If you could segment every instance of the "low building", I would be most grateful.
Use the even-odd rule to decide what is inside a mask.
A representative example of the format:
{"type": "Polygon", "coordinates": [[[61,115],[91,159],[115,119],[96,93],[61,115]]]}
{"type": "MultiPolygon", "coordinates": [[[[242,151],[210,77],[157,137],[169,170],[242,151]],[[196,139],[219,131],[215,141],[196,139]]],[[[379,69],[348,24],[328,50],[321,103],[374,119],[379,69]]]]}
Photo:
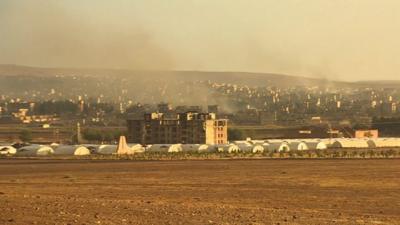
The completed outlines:
{"type": "Polygon", "coordinates": [[[355,132],[355,136],[353,137],[358,138],[378,138],[379,134],[378,130],[356,130],[355,132]]]}
{"type": "Polygon", "coordinates": [[[223,119],[217,119],[214,113],[185,112],[187,113],[168,114],[160,113],[148,113],[144,114],[143,118],[129,119],[127,120],[128,134],[128,141],[132,143],[149,144],[174,144],[178,143],[187,144],[227,144],[227,120],[223,119]]]}

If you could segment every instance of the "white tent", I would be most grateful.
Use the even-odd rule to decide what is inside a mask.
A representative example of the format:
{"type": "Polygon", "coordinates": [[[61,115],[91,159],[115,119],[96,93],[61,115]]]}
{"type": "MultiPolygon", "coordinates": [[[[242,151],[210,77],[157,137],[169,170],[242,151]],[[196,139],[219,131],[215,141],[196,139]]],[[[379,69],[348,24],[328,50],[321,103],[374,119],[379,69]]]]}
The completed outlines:
{"type": "Polygon", "coordinates": [[[127,154],[141,153],[145,152],[145,148],[140,144],[128,144],[129,150],[128,148],[128,152],[127,154]]]}
{"type": "Polygon", "coordinates": [[[328,147],[326,148],[332,148],[334,143],[338,140],[341,140],[341,138],[335,138],[331,139],[321,139],[321,142],[326,143],[324,144],[328,147]]]}
{"type": "Polygon", "coordinates": [[[50,148],[51,147],[54,149],[58,147],[59,146],[61,145],[59,144],[54,142],[50,144],[50,148]]]}
{"type": "MultiPolygon", "coordinates": [[[[116,145],[99,145],[85,144],[87,145],[82,145],[89,149],[92,154],[98,154],[107,155],[118,154],[118,146],[116,145]]],[[[138,144],[127,144],[126,151],[126,152],[122,154],[131,154],[138,153],[142,153],[146,150],[145,149],[142,145],[138,144]]]]}
{"type": "Polygon", "coordinates": [[[255,144],[254,146],[253,144],[252,152],[255,153],[263,153],[264,151],[265,150],[263,145],[259,144],[255,144]]]}
{"type": "Polygon", "coordinates": [[[265,143],[267,141],[263,140],[253,140],[250,138],[245,139],[247,140],[242,140],[234,141],[233,143],[237,145],[248,144],[254,145],[259,144],[261,145],[265,143]]]}
{"type": "Polygon", "coordinates": [[[235,142],[235,144],[239,147],[241,152],[252,152],[253,146],[253,145],[247,142],[242,143],[238,142],[235,142]]]}
{"type": "Polygon", "coordinates": [[[332,148],[368,148],[369,146],[366,140],[364,139],[338,139],[332,144],[332,148]]]}
{"type": "Polygon", "coordinates": [[[215,152],[217,151],[217,147],[213,145],[201,144],[200,146],[199,144],[198,151],[198,152],[202,153],[206,153],[206,152],[210,153],[211,152],[215,152]]]}
{"type": "Polygon", "coordinates": [[[265,143],[280,143],[284,142],[288,143],[288,141],[284,139],[269,139],[265,140],[265,143]]]}
{"type": "Polygon", "coordinates": [[[200,145],[198,144],[183,144],[182,147],[182,151],[185,152],[198,152],[200,145]]]}
{"type": "Polygon", "coordinates": [[[0,155],[11,155],[16,154],[17,150],[12,146],[0,146],[0,155]]]}
{"type": "Polygon", "coordinates": [[[182,144],[182,151],[185,152],[215,152],[216,150],[214,146],[213,145],[201,144],[182,144]]]}
{"type": "Polygon", "coordinates": [[[250,143],[255,144],[253,145],[260,144],[261,145],[265,143],[265,140],[251,140],[250,143]]]}
{"type": "Polygon", "coordinates": [[[29,145],[31,146],[26,146],[21,148],[17,150],[17,155],[24,156],[44,156],[53,154],[54,150],[50,147],[49,146],[37,145],[29,145]]]}
{"type": "Polygon", "coordinates": [[[99,149],[100,145],[92,144],[83,144],[81,145],[89,149],[91,153],[92,154],[96,154],[98,151],[98,147],[99,149]]]}
{"type": "Polygon", "coordinates": [[[264,150],[262,151],[270,151],[271,149],[270,148],[270,144],[269,143],[266,143],[262,144],[262,146],[264,150]]]}
{"type": "Polygon", "coordinates": [[[97,154],[107,155],[116,154],[117,152],[117,145],[102,145],[98,146],[98,147],[96,151],[97,154]]]}
{"type": "Polygon", "coordinates": [[[239,145],[246,144],[250,144],[248,140],[237,140],[239,141],[234,141],[233,144],[239,145]]]}
{"type": "Polygon", "coordinates": [[[219,152],[223,152],[232,153],[238,152],[240,151],[240,147],[234,144],[227,144],[223,145],[218,145],[216,146],[219,152]]]}
{"type": "Polygon", "coordinates": [[[243,153],[244,152],[261,153],[264,152],[264,146],[260,144],[254,144],[247,143],[243,144],[239,144],[237,145],[240,149],[243,153]]]}
{"type": "Polygon", "coordinates": [[[90,155],[90,150],[87,148],[83,146],[67,145],[58,145],[54,150],[54,155],[90,155]]]}
{"type": "Polygon", "coordinates": [[[395,148],[400,147],[400,139],[396,138],[377,138],[375,139],[371,139],[367,141],[369,147],[372,148],[395,148]]]}
{"type": "Polygon", "coordinates": [[[271,151],[279,151],[277,152],[286,151],[290,151],[290,147],[288,143],[285,141],[273,141],[268,143],[269,145],[268,149],[271,151]]]}
{"type": "Polygon", "coordinates": [[[170,146],[169,144],[155,144],[147,146],[146,151],[147,152],[162,152],[167,153],[170,146]]]}
{"type": "Polygon", "coordinates": [[[291,150],[296,150],[300,151],[307,150],[309,149],[306,143],[305,143],[301,141],[293,141],[289,142],[290,151],[291,150]]]}
{"type": "Polygon", "coordinates": [[[152,145],[147,148],[146,147],[146,152],[163,152],[168,153],[177,152],[181,152],[182,150],[182,144],[155,144],[153,145],[152,145]]]}
{"type": "Polygon", "coordinates": [[[168,152],[172,153],[175,152],[182,152],[182,144],[173,144],[173,146],[172,144],[168,150],[168,152]]]}
{"type": "Polygon", "coordinates": [[[328,148],[325,142],[317,140],[306,140],[305,142],[310,150],[324,150],[328,148]]]}

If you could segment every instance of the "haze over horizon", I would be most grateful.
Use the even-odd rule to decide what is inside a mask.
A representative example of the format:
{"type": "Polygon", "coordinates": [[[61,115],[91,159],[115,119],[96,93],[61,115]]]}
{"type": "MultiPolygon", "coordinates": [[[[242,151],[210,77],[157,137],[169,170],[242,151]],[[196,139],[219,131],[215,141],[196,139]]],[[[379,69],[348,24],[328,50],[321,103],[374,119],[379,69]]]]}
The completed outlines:
{"type": "Polygon", "coordinates": [[[92,0],[79,1],[75,0],[1,0],[0,5],[0,64],[14,64],[44,67],[97,68],[148,70],[240,71],[249,72],[276,73],[351,81],[360,80],[399,80],[400,62],[397,57],[400,53],[400,14],[400,2],[393,0],[352,0],[288,0],[284,1],[264,0],[238,1],[221,0],[217,1],[205,0],[172,0],[168,1],[154,0],[139,1],[119,0],[114,1],[92,0]]]}

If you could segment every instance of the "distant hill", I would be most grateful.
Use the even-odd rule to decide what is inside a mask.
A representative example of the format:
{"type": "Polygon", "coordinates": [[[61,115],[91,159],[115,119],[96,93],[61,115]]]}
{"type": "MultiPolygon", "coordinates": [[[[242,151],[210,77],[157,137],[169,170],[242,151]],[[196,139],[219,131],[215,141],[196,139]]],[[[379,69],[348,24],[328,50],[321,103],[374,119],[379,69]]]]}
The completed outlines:
{"type": "Polygon", "coordinates": [[[129,77],[131,79],[145,80],[150,81],[154,79],[160,79],[172,81],[183,81],[206,80],[222,83],[228,83],[255,86],[275,86],[279,87],[294,86],[328,86],[333,85],[337,86],[350,85],[350,83],[303,77],[293,76],[281,74],[263,73],[233,72],[217,72],[195,71],[143,71],[108,69],[83,69],[61,68],[44,68],[13,65],[0,65],[0,76],[28,76],[49,77],[53,77],[57,75],[70,76],[87,76],[91,77],[114,76],[117,78],[129,77]]]}
{"type": "Polygon", "coordinates": [[[359,85],[361,86],[364,86],[380,88],[399,88],[400,86],[400,80],[378,80],[376,81],[360,81],[355,83],[359,85]]]}

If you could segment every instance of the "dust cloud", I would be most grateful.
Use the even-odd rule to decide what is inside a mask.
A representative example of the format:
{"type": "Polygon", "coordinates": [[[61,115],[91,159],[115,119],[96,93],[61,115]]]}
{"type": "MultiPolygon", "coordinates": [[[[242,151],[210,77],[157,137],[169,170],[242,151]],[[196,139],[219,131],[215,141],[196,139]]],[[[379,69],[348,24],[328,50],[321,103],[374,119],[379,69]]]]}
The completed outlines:
{"type": "Polygon", "coordinates": [[[167,1],[157,0],[113,0],[0,0],[0,64],[19,64],[46,67],[100,68],[146,70],[164,70],[275,73],[335,80],[355,81],[360,80],[398,80],[400,47],[398,43],[400,22],[399,14],[400,4],[399,0],[387,0],[383,2],[372,0],[355,1],[309,0],[305,1],[295,0],[280,1],[272,0],[217,0],[171,0],[167,1]]]}

